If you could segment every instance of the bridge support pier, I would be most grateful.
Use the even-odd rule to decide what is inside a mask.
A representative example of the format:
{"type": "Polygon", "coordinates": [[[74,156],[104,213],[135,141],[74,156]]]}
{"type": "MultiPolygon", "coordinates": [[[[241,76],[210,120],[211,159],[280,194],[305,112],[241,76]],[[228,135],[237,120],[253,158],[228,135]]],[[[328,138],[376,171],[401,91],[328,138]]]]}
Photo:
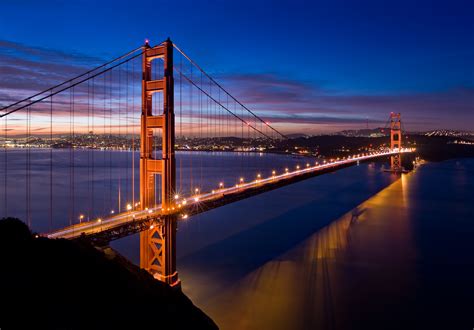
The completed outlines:
{"type": "Polygon", "coordinates": [[[166,213],[174,206],[174,198],[176,184],[175,153],[174,87],[173,72],[173,45],[169,39],[162,44],[151,48],[148,43],[144,46],[143,59],[141,134],[140,148],[140,205],[143,210],[155,208],[157,204],[155,193],[155,175],[161,175],[162,217],[159,224],[145,231],[140,234],[140,266],[148,271],[156,278],[173,286],[179,286],[179,281],[176,269],[176,233],[177,221],[176,217],[166,213]],[[156,159],[153,153],[154,147],[154,132],[157,128],[162,130],[162,159],[156,159]],[[152,60],[163,58],[164,66],[163,79],[153,80],[152,73],[152,60]],[[159,115],[153,114],[153,93],[163,93],[163,113],[159,115]]]}
{"type": "Polygon", "coordinates": [[[148,271],[157,279],[174,286],[179,284],[178,274],[176,268],[176,230],[177,222],[175,216],[165,216],[162,223],[153,228],[140,233],[140,267],[148,271]]]}

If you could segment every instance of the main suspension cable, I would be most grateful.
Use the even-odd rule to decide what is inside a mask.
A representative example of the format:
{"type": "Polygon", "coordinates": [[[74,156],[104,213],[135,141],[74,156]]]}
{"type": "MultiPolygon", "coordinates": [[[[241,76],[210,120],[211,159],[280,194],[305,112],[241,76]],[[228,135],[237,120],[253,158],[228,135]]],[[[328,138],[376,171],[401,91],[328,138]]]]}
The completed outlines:
{"type": "Polygon", "coordinates": [[[257,128],[251,125],[250,121],[248,122],[243,119],[229,109],[221,103],[215,98],[207,92],[205,91],[201,88],[192,80],[184,74],[181,72],[175,67],[174,69],[181,75],[191,84],[194,86],[217,104],[236,118],[247,125],[248,126],[261,134],[266,137],[270,139],[272,139],[273,138],[269,136],[257,128]]]}
{"type": "MultiPolygon", "coordinates": [[[[51,92],[50,93],[42,97],[22,106],[6,112],[1,115],[0,114],[0,118],[4,117],[23,109],[27,107],[42,101],[52,96],[56,95],[60,93],[76,86],[84,82],[96,77],[109,71],[142,55],[145,50],[125,60],[107,68],[99,72],[89,76],[81,80],[67,86],[63,88],[53,92],[54,87],[46,90],[41,93],[35,95],[40,95],[47,92],[51,92]]],[[[7,109],[14,105],[10,105],[3,109],[7,109]]],[[[25,100],[16,102],[17,105],[25,100]]],[[[71,82],[76,79],[68,80],[71,82]]],[[[86,74],[83,74],[79,77],[82,77],[86,74]]],[[[58,86],[60,86],[67,83],[63,83],[58,86]]],[[[28,100],[33,97],[25,99],[28,100]]]]}
{"type": "Polygon", "coordinates": [[[270,128],[275,132],[281,136],[282,138],[287,139],[287,136],[286,136],[280,132],[270,125],[257,115],[248,108],[237,99],[224,88],[208,74],[195,62],[186,54],[175,44],[173,44],[173,47],[180,53],[193,65],[199,70],[209,79],[221,89],[236,102],[251,114],[257,119],[270,128]]]}
{"type": "MultiPolygon", "coordinates": [[[[93,72],[107,66],[128,56],[132,54],[140,49],[143,49],[143,45],[133,50],[112,60],[105,63],[88,71],[70,79],[63,82],[47,89],[37,93],[27,98],[18,101],[2,108],[1,111],[3,111],[21,103],[28,101],[33,98],[53,90],[67,84],[84,76],[88,75],[93,72]]],[[[8,114],[8,113],[5,114],[1,116],[2,117],[8,114]]]]}

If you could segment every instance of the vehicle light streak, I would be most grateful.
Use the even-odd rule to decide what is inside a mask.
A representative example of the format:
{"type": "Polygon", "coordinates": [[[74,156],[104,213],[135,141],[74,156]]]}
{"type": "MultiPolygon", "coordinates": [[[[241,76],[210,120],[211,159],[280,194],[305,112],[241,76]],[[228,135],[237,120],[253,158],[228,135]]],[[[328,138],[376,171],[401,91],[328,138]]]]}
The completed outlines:
{"type": "MultiPolygon", "coordinates": [[[[271,176],[266,178],[261,178],[260,174],[257,175],[257,180],[246,182],[241,177],[239,184],[226,188],[220,185],[220,189],[205,193],[199,194],[199,188],[195,189],[196,194],[188,198],[182,198],[180,205],[176,207],[177,210],[181,209],[181,204],[184,208],[188,203],[190,205],[218,199],[222,197],[226,194],[231,194],[244,191],[246,189],[263,186],[268,183],[273,183],[291,178],[311,172],[315,172],[351,163],[355,163],[377,157],[388,156],[399,153],[404,153],[413,152],[415,149],[407,148],[403,148],[380,152],[376,152],[365,154],[360,154],[351,156],[330,162],[324,161],[320,165],[317,161],[314,166],[308,166],[301,168],[298,166],[296,170],[290,172],[288,168],[285,168],[285,173],[277,175],[273,170],[271,176]]],[[[159,218],[162,214],[162,206],[160,205],[153,209],[137,210],[131,210],[131,205],[127,204],[127,212],[119,213],[113,215],[105,218],[99,218],[95,221],[84,221],[46,235],[49,238],[72,238],[80,236],[82,233],[93,234],[116,227],[128,222],[142,219],[159,218]]],[[[188,217],[188,213],[180,217],[184,219],[188,217]]],[[[175,197],[181,198],[177,194],[175,197]]],[[[170,209],[175,210],[175,206],[170,209]]]]}

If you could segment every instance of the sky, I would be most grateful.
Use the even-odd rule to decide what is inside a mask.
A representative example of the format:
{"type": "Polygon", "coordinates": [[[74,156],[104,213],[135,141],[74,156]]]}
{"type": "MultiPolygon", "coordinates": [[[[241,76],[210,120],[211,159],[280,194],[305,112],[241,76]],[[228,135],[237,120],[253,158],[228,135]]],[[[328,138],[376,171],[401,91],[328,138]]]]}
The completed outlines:
{"type": "Polygon", "coordinates": [[[139,1],[31,1],[0,0],[0,104],[5,105],[21,97],[60,82],[138,46],[147,38],[155,44],[169,37],[237,98],[285,133],[320,133],[348,129],[383,126],[390,112],[401,112],[405,129],[411,130],[452,129],[474,131],[474,3],[470,1],[367,1],[298,1],[171,1],[145,0],[139,1]]]}

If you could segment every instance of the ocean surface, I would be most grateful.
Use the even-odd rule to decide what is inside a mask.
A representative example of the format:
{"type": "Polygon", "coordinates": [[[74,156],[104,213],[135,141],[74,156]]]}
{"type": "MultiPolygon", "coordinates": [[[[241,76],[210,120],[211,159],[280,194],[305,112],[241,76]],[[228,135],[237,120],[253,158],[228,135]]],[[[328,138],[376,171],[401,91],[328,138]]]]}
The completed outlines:
{"type": "Polygon", "coordinates": [[[179,263],[184,292],[224,329],[471,329],[474,323],[474,159],[463,159],[427,164],[398,179],[380,171],[379,167],[372,164],[349,168],[303,182],[232,205],[226,210],[217,210],[182,228],[178,246],[194,246],[199,243],[189,243],[197,233],[196,241],[207,241],[206,232],[211,231],[210,243],[198,249],[182,249],[179,263]],[[239,222],[247,224],[240,230],[229,230],[239,222]],[[225,231],[230,233],[219,239],[214,237],[225,231]]]}
{"type": "MultiPolygon", "coordinates": [[[[471,329],[474,325],[473,309],[474,279],[474,158],[424,164],[415,171],[400,177],[383,171],[386,162],[365,163],[301,182],[180,221],[178,226],[177,263],[183,291],[223,329],[366,329],[375,327],[381,329],[471,329]]],[[[24,149],[10,153],[0,168],[0,180],[9,187],[0,191],[0,211],[29,220],[33,229],[41,232],[77,221],[78,214],[85,214],[89,217],[101,216],[132,201],[131,181],[134,174],[138,179],[138,168],[130,165],[132,157],[130,152],[76,151],[73,156],[66,150],[54,150],[53,189],[48,188],[51,181],[51,155],[48,151],[34,150],[31,156],[31,178],[25,179],[27,167],[24,149]],[[53,195],[53,213],[50,200],[51,191],[53,195]],[[31,198],[27,204],[29,186],[31,198]],[[89,169],[94,163],[94,173],[89,169]],[[72,159],[75,166],[71,173],[72,159]]],[[[304,166],[307,158],[260,154],[206,153],[180,153],[178,157],[178,187],[185,193],[199,186],[202,191],[213,189],[221,181],[231,185],[241,176],[252,179],[258,172],[267,175],[274,169],[281,172],[285,167],[304,166]]],[[[135,263],[139,263],[139,238],[135,235],[113,242],[111,246],[135,263]]]]}

